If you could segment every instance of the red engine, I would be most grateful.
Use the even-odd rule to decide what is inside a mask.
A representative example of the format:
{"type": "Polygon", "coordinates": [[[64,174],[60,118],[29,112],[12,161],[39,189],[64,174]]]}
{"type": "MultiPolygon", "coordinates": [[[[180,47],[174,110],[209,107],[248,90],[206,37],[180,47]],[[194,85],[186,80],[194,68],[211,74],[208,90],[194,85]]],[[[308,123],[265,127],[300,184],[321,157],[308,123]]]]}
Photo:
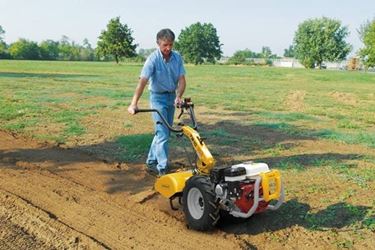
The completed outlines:
{"type": "MultiPolygon", "coordinates": [[[[242,183],[244,184],[240,184],[240,190],[241,188],[240,196],[235,202],[236,205],[242,212],[247,213],[253,205],[254,203],[254,183],[242,183]]],[[[269,203],[264,201],[259,201],[258,207],[255,212],[256,213],[263,212],[267,207],[269,203]]],[[[263,192],[261,187],[260,186],[259,195],[260,196],[262,196],[263,192]]]]}

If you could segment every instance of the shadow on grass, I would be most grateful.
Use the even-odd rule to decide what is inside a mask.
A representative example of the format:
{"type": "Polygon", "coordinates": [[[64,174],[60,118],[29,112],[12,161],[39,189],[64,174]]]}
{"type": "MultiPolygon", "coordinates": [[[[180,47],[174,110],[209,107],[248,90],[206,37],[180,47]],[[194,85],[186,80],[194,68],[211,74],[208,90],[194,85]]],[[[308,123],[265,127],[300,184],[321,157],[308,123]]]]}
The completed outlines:
{"type": "Polygon", "coordinates": [[[363,222],[370,207],[362,206],[356,206],[342,202],[331,205],[315,213],[310,211],[310,206],[307,204],[298,202],[296,199],[292,199],[283,204],[277,211],[269,211],[254,215],[248,219],[241,219],[228,216],[223,219],[220,223],[219,228],[227,233],[242,234],[248,234],[255,235],[261,233],[272,231],[276,231],[294,226],[300,226],[312,230],[326,230],[333,229],[338,230],[352,226],[358,223],[363,222]]]}
{"type": "Polygon", "coordinates": [[[75,74],[68,74],[48,73],[39,73],[19,72],[0,72],[0,78],[70,78],[89,77],[95,77],[98,75],[93,75],[75,74]]]}
{"type": "MultiPolygon", "coordinates": [[[[88,163],[87,167],[95,169],[95,162],[102,162],[113,167],[106,170],[100,169],[100,174],[111,181],[106,182],[108,192],[112,193],[126,191],[136,192],[146,187],[140,185],[137,176],[145,174],[144,164],[153,136],[152,134],[123,135],[111,141],[106,141],[102,143],[80,146],[64,149],[47,145],[39,148],[23,148],[10,151],[0,151],[0,166],[14,165],[18,162],[25,162],[32,165],[41,166],[47,166],[48,170],[57,173],[64,171],[78,171],[80,163],[88,163]],[[126,164],[127,168],[121,168],[121,164],[126,164]]],[[[316,138],[302,135],[300,133],[290,134],[268,126],[252,125],[244,125],[231,121],[217,123],[213,125],[202,124],[200,127],[201,135],[208,138],[206,142],[217,161],[217,165],[224,164],[234,164],[238,162],[231,161],[231,156],[241,156],[242,159],[267,162],[270,166],[278,168],[293,168],[304,170],[310,167],[320,167],[323,163],[332,162],[338,165],[348,160],[359,159],[366,156],[354,154],[324,153],[320,154],[305,154],[286,156],[278,156],[261,159],[255,159],[251,157],[253,151],[271,150],[277,145],[282,145],[283,149],[289,149],[295,146],[298,140],[303,140],[307,139],[316,140],[316,138]]],[[[171,140],[171,158],[173,164],[173,159],[184,157],[185,154],[180,142],[171,140]]],[[[190,150],[192,153],[190,142],[185,139],[190,150]]],[[[152,182],[146,182],[145,185],[152,186],[152,182]]]]}
{"type": "Polygon", "coordinates": [[[155,178],[147,174],[143,164],[128,164],[121,162],[114,161],[112,157],[107,157],[114,151],[118,150],[118,144],[111,142],[107,142],[99,144],[69,148],[62,148],[58,146],[45,145],[45,146],[27,148],[27,146],[20,149],[4,150],[0,150],[0,171],[3,169],[9,169],[23,171],[46,171],[63,177],[65,176],[74,182],[75,178],[89,186],[104,186],[107,193],[118,193],[125,192],[136,193],[148,190],[152,187],[155,178]],[[108,149],[108,155],[105,154],[108,149]]]}
{"type": "MultiPolygon", "coordinates": [[[[348,160],[359,160],[365,157],[363,155],[355,154],[350,154],[328,153],[321,154],[304,154],[289,156],[275,157],[263,158],[253,159],[260,162],[265,162],[274,168],[283,169],[290,169],[307,170],[311,167],[318,167],[328,165],[335,166],[338,164],[343,163],[348,160]]],[[[352,167],[356,167],[353,164],[352,167]]]]}
{"type": "MultiPolygon", "coordinates": [[[[337,164],[347,160],[354,160],[363,158],[363,155],[355,154],[325,153],[318,154],[310,153],[294,155],[282,156],[283,152],[291,149],[302,140],[310,140],[314,141],[320,139],[313,135],[313,131],[308,131],[294,127],[289,126],[287,132],[281,128],[265,125],[256,124],[244,125],[231,121],[225,121],[216,123],[212,125],[202,124],[200,127],[200,133],[202,137],[207,138],[205,142],[216,160],[218,165],[233,164],[239,163],[237,158],[255,161],[260,161],[269,163],[272,167],[283,168],[295,168],[303,170],[305,168],[313,166],[320,166],[331,163],[337,164]],[[255,151],[266,151],[275,156],[262,159],[252,157],[255,151]]],[[[190,157],[194,155],[190,142],[184,137],[183,140],[175,143],[171,150],[173,156],[186,155],[186,147],[190,157]]]]}

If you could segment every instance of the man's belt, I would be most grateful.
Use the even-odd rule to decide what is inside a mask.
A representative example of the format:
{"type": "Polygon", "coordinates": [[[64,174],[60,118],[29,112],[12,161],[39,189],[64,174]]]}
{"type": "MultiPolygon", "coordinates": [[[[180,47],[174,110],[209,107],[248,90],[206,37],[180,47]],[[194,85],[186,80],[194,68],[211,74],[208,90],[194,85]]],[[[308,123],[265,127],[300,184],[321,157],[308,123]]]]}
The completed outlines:
{"type": "Polygon", "coordinates": [[[159,94],[172,94],[173,93],[174,95],[175,91],[160,91],[162,92],[151,91],[152,93],[159,94]]]}

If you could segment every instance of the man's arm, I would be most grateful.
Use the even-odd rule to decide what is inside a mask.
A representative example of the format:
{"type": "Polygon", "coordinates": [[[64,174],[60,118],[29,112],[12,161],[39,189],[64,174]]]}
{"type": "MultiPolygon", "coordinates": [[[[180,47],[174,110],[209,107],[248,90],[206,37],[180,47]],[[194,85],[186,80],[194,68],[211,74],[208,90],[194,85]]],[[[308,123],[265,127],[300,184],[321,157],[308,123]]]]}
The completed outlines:
{"type": "Polygon", "coordinates": [[[135,90],[135,92],[133,96],[132,101],[128,108],[128,112],[131,114],[135,114],[135,113],[138,108],[138,102],[140,98],[141,97],[145,87],[149,79],[141,77],[137,86],[135,90]]]}
{"type": "Polygon", "coordinates": [[[184,93],[186,86],[186,80],[184,75],[180,76],[177,89],[176,94],[175,104],[180,104],[182,101],[182,97],[184,93]]]}

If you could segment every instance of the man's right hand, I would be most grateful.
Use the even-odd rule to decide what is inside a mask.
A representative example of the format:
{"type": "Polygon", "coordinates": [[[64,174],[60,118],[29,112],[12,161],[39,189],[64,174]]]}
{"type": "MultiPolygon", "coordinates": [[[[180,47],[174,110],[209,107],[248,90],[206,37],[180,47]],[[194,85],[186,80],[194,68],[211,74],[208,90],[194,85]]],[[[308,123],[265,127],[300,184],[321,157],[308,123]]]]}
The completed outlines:
{"type": "Polygon", "coordinates": [[[137,105],[129,105],[128,110],[129,114],[133,115],[137,113],[136,112],[138,109],[137,105]]]}

